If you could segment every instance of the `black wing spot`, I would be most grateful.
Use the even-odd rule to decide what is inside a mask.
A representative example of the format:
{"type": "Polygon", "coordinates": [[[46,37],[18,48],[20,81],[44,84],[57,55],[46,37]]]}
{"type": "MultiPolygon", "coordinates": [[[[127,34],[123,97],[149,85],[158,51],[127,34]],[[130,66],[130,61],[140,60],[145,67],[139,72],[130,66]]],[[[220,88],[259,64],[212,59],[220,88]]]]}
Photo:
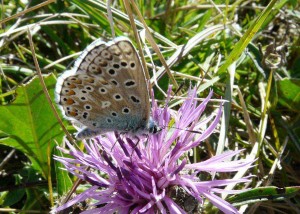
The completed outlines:
{"type": "Polygon", "coordinates": [[[120,66],[119,64],[114,64],[113,67],[117,69],[121,67],[120,66]]]}
{"type": "Polygon", "coordinates": [[[129,114],[130,113],[130,109],[128,107],[124,107],[122,110],[122,113],[125,114],[129,114]]]}
{"type": "Polygon", "coordinates": [[[130,65],[131,68],[134,68],[135,67],[135,63],[133,62],[131,62],[130,65]]]}
{"type": "Polygon", "coordinates": [[[130,99],[135,103],[140,103],[140,100],[136,97],[132,95],[131,97],[130,95],[130,99]]]}
{"type": "Polygon", "coordinates": [[[135,81],[133,80],[129,80],[125,81],[125,86],[127,87],[131,87],[135,86],[135,81]]]}
{"type": "Polygon", "coordinates": [[[84,119],[87,119],[89,115],[89,113],[88,112],[84,112],[82,116],[84,119]]]}
{"type": "Polygon", "coordinates": [[[121,100],[122,98],[123,97],[119,94],[115,94],[114,96],[115,100],[121,100]]]}
{"type": "Polygon", "coordinates": [[[115,80],[111,80],[111,83],[117,86],[118,84],[119,83],[115,80]]]}
{"type": "Polygon", "coordinates": [[[91,110],[92,109],[91,105],[86,104],[85,106],[84,104],[84,108],[87,110],[91,110]]]}
{"type": "Polygon", "coordinates": [[[110,75],[114,76],[116,73],[114,69],[111,69],[108,71],[110,75]]]}
{"type": "Polygon", "coordinates": [[[100,93],[104,94],[107,93],[107,89],[106,89],[103,87],[102,87],[99,89],[100,93]]]}
{"type": "Polygon", "coordinates": [[[123,67],[127,67],[128,64],[126,63],[128,62],[122,61],[121,64],[123,67]]]}
{"type": "Polygon", "coordinates": [[[85,89],[89,91],[93,91],[93,87],[90,86],[86,86],[85,89]]]}

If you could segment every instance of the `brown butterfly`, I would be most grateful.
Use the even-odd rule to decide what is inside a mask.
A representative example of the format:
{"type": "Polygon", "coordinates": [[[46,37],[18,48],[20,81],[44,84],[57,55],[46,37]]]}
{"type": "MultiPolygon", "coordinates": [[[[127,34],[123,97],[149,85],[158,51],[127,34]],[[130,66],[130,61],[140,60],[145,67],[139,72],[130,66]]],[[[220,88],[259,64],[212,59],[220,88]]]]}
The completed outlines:
{"type": "Polygon", "coordinates": [[[153,120],[150,115],[150,102],[148,89],[144,71],[139,57],[133,45],[127,37],[119,37],[107,43],[99,39],[95,41],[86,48],[75,62],[73,69],[65,71],[58,79],[56,86],[56,100],[67,119],[75,120],[86,127],[77,134],[78,139],[90,138],[103,133],[111,131],[117,131],[121,133],[130,133],[134,134],[145,133],[157,133],[160,129],[153,120]]]}

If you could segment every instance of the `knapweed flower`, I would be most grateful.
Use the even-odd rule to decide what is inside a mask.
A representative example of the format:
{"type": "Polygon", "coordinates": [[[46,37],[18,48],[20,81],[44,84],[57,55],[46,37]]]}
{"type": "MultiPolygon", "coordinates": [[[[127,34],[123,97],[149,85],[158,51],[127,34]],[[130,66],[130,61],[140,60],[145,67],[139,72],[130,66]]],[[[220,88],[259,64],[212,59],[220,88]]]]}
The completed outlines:
{"type": "Polygon", "coordinates": [[[67,142],[69,150],[58,148],[73,158],[56,157],[57,160],[64,164],[67,170],[90,185],[86,190],[53,211],[57,212],[78,203],[89,199],[89,208],[82,213],[120,213],[124,214],[131,213],[174,213],[178,214],[190,212],[204,204],[205,198],[225,213],[238,213],[237,209],[217,195],[230,192],[221,188],[227,185],[250,181],[247,178],[203,181],[199,178],[202,172],[211,173],[232,172],[251,167],[252,160],[243,160],[227,161],[241,151],[229,151],[198,163],[189,163],[187,159],[187,153],[197,146],[211,135],[219,122],[222,112],[221,105],[216,114],[201,120],[201,116],[212,95],[212,91],[200,105],[196,99],[196,89],[189,91],[188,96],[178,111],[173,111],[166,107],[161,110],[153,100],[152,107],[152,117],[162,129],[159,133],[142,136],[134,136],[112,133],[108,133],[85,142],[85,152],[78,150],[72,145],[67,142]],[[184,205],[186,199],[191,199],[188,205],[184,205]],[[172,128],[167,127],[172,124],[172,128]]]}

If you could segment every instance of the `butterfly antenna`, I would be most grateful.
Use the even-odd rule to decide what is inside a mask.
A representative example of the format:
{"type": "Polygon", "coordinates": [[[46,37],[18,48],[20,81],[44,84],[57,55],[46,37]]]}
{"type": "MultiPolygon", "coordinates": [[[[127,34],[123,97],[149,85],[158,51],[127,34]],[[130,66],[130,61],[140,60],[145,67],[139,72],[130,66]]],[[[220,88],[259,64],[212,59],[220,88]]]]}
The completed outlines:
{"type": "Polygon", "coordinates": [[[164,126],[161,128],[171,128],[179,130],[186,131],[192,133],[198,134],[202,134],[202,132],[193,130],[179,128],[170,126],[164,126]]]}
{"type": "Polygon", "coordinates": [[[111,149],[111,153],[114,148],[116,144],[120,138],[120,135],[115,132],[116,139],[111,149]]]}

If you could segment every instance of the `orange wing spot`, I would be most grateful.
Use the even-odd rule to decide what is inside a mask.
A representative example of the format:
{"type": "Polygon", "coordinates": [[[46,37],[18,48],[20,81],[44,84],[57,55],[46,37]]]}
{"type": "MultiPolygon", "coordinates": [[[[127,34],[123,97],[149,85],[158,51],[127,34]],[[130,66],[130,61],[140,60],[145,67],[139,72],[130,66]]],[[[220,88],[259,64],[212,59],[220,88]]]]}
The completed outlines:
{"type": "Polygon", "coordinates": [[[76,85],[75,84],[71,84],[67,87],[72,88],[76,88],[76,85]]]}
{"type": "Polygon", "coordinates": [[[100,82],[104,85],[108,85],[109,84],[108,81],[107,81],[103,79],[104,80],[100,80],[100,82]]]}
{"type": "Polygon", "coordinates": [[[68,93],[69,96],[74,95],[75,95],[75,94],[74,90],[70,90],[68,93]]]}
{"type": "Polygon", "coordinates": [[[67,105],[71,105],[75,103],[75,102],[72,98],[68,98],[66,102],[67,105]]]}
{"type": "Polygon", "coordinates": [[[100,76],[103,72],[101,68],[99,67],[98,67],[96,72],[93,73],[100,74],[100,76]]]}
{"type": "Polygon", "coordinates": [[[100,60],[99,65],[100,65],[104,67],[106,67],[108,65],[107,61],[103,61],[105,60],[101,61],[100,60]]]}
{"type": "Polygon", "coordinates": [[[121,51],[119,49],[116,45],[114,45],[109,48],[110,52],[117,56],[120,56],[121,55],[121,51]]]}
{"type": "Polygon", "coordinates": [[[79,113],[74,112],[76,111],[71,111],[69,114],[69,115],[74,117],[79,115],[77,114],[79,113]]]}
{"type": "Polygon", "coordinates": [[[88,83],[94,83],[95,81],[95,80],[91,78],[86,80],[88,83]]]}
{"type": "Polygon", "coordinates": [[[78,80],[73,81],[77,84],[82,84],[82,80],[77,79],[78,80]]]}

